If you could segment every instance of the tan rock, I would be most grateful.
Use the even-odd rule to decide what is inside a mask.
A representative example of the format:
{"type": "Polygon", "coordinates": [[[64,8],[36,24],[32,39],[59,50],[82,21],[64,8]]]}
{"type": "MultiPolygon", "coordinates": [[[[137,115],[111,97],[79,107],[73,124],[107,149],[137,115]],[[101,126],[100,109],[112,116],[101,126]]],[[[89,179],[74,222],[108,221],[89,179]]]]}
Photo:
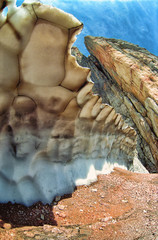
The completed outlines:
{"type": "Polygon", "coordinates": [[[110,122],[115,121],[117,115],[116,114],[115,110],[113,109],[108,116],[105,121],[105,125],[108,125],[110,122]]]}
{"type": "Polygon", "coordinates": [[[72,99],[69,103],[66,108],[61,115],[61,116],[66,118],[69,119],[75,119],[77,116],[80,110],[80,108],[78,104],[77,103],[76,97],[72,99]]]}
{"type": "Polygon", "coordinates": [[[57,8],[46,5],[43,5],[39,3],[37,3],[33,5],[33,7],[38,18],[47,20],[47,21],[55,23],[57,25],[63,26],[64,27],[68,29],[74,28],[79,26],[80,24],[81,26],[81,22],[72,15],[70,14],[68,14],[61,10],[57,8]]]}
{"type": "Polygon", "coordinates": [[[85,85],[79,92],[77,96],[77,103],[80,105],[78,106],[83,106],[90,98],[91,100],[92,95],[93,95],[92,93],[93,83],[89,83],[85,85]]]}
{"type": "Polygon", "coordinates": [[[92,110],[99,97],[100,96],[95,96],[91,98],[83,107],[80,113],[80,116],[78,117],[82,118],[86,118],[90,119],[92,116],[92,110]]]}
{"type": "Polygon", "coordinates": [[[119,127],[120,120],[115,122],[118,116],[115,111],[110,105],[102,103],[102,99],[93,93],[92,89],[94,85],[90,78],[90,70],[77,65],[75,58],[71,54],[71,47],[75,39],[75,35],[81,31],[83,24],[71,15],[55,8],[37,3],[29,3],[17,8],[14,1],[10,1],[8,20],[0,29],[0,54],[2,62],[0,66],[0,85],[1,89],[0,102],[0,124],[0,194],[0,202],[20,203],[29,206],[36,202],[50,203],[57,196],[73,192],[76,185],[88,184],[97,180],[98,173],[110,173],[116,165],[129,169],[132,164],[135,152],[136,138],[134,130],[126,126],[123,119],[119,127]],[[10,71],[6,71],[9,63],[10,71]]]}
{"type": "Polygon", "coordinates": [[[65,57],[64,59],[68,38],[68,32],[66,29],[57,27],[57,26],[44,20],[38,20],[34,28],[33,32],[29,41],[25,49],[21,55],[20,63],[21,67],[21,78],[22,82],[27,82],[41,86],[56,86],[60,84],[64,78],[65,73],[64,66],[65,57]],[[45,69],[43,72],[43,65],[45,65],[45,69]],[[38,58],[36,57],[38,54],[38,58]]]}
{"type": "Polygon", "coordinates": [[[35,101],[37,105],[48,112],[57,113],[62,113],[65,109],[68,104],[74,97],[74,93],[65,88],[61,87],[62,86],[50,87],[46,87],[38,86],[31,84],[23,83],[25,84],[20,84],[19,89],[19,94],[22,95],[27,96],[31,98],[35,101]]]}
{"type": "Polygon", "coordinates": [[[4,223],[3,226],[4,229],[8,230],[12,228],[11,224],[9,223],[4,223]]]}
{"type": "Polygon", "coordinates": [[[127,95],[129,99],[130,99],[134,106],[140,114],[144,117],[147,115],[147,112],[143,105],[133,96],[133,95],[129,94],[127,95]]]}
{"type": "Polygon", "coordinates": [[[11,105],[14,98],[14,97],[13,93],[5,91],[2,89],[0,93],[0,115],[2,115],[7,112],[11,105]]]}
{"type": "Polygon", "coordinates": [[[10,53],[18,54],[20,52],[21,48],[21,43],[19,39],[16,35],[16,33],[13,28],[8,24],[10,23],[7,23],[3,25],[0,30],[0,45],[2,45],[2,47],[6,48],[10,51],[12,52],[10,53]]]}
{"type": "MultiPolygon", "coordinates": [[[[158,85],[158,76],[150,69],[149,65],[142,64],[139,60],[137,52],[137,58],[132,57],[134,56],[130,56],[130,51],[127,55],[126,51],[122,51],[123,47],[119,48],[119,42],[115,48],[115,46],[112,41],[113,40],[103,38],[87,36],[85,39],[85,43],[89,52],[95,56],[103,66],[109,73],[126,92],[132,93],[144,106],[144,102],[147,97],[152,97],[157,103],[158,101],[157,89],[158,85]]],[[[149,56],[144,54],[143,57],[148,60],[149,56]]]]}
{"type": "Polygon", "coordinates": [[[0,15],[0,27],[4,24],[6,20],[6,16],[5,16],[1,14],[0,15]]]}
{"type": "Polygon", "coordinates": [[[102,109],[103,107],[104,109],[104,105],[102,103],[102,98],[99,98],[97,102],[93,107],[91,114],[92,114],[92,117],[97,117],[97,116],[102,109]]]}
{"type": "Polygon", "coordinates": [[[64,79],[61,84],[61,86],[62,86],[69,89],[73,91],[78,91],[78,90],[87,80],[87,76],[90,72],[91,71],[87,68],[84,68],[84,69],[78,65],[74,57],[70,55],[68,55],[65,66],[66,70],[66,74],[64,79]]]}
{"type": "MultiPolygon", "coordinates": [[[[145,140],[148,144],[153,156],[155,160],[155,164],[157,165],[158,157],[158,145],[157,141],[158,133],[158,77],[157,71],[158,67],[158,58],[146,50],[139,47],[135,45],[121,40],[87,36],[85,39],[85,43],[89,51],[99,62],[103,68],[103,73],[105,69],[105,75],[110,78],[112,83],[106,83],[107,85],[114,94],[116,99],[115,100],[114,106],[118,107],[117,106],[116,102],[121,100],[120,106],[121,110],[120,112],[125,116],[127,116],[128,111],[133,121],[136,125],[141,135],[145,140]],[[122,101],[122,95],[126,95],[124,104],[122,101]],[[117,88],[115,87],[117,84],[117,88]],[[125,106],[127,106],[127,110],[125,106]]],[[[124,131],[126,127],[121,119],[121,116],[117,116],[115,123],[118,130],[122,129],[124,131]]],[[[110,102],[113,102],[110,98],[110,102]]]]}
{"type": "Polygon", "coordinates": [[[16,113],[23,115],[23,114],[27,114],[32,112],[36,109],[36,105],[34,101],[31,98],[23,96],[18,96],[14,99],[13,104],[13,108],[15,109],[16,113]]]}
{"type": "Polygon", "coordinates": [[[122,118],[121,114],[117,114],[117,116],[115,122],[115,126],[117,126],[122,118]]]}
{"type": "Polygon", "coordinates": [[[28,41],[29,39],[35,24],[37,20],[35,13],[33,11],[31,12],[35,14],[30,14],[30,12],[25,8],[20,8],[19,11],[17,11],[12,15],[8,18],[9,24],[11,24],[12,28],[14,29],[16,34],[19,38],[22,43],[22,47],[25,47],[25,45],[28,41]]]}
{"type": "MultiPolygon", "coordinates": [[[[19,81],[18,60],[18,59],[17,55],[2,45],[0,45],[0,84],[1,88],[5,88],[9,90],[14,90],[16,87],[19,81]]],[[[1,30],[0,33],[1,35],[1,30]]]]}
{"type": "Polygon", "coordinates": [[[104,108],[103,108],[99,114],[96,119],[96,121],[100,122],[101,121],[106,120],[106,119],[109,115],[113,109],[112,107],[106,104],[104,108]]]}

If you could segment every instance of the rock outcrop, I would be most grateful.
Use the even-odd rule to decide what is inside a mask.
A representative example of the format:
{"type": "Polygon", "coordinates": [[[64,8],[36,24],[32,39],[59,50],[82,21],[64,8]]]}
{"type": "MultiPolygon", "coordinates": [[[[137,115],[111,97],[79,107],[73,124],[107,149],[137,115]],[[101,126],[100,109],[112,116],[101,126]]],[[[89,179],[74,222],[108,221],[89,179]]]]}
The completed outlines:
{"type": "Polygon", "coordinates": [[[91,55],[87,58],[79,54],[75,54],[82,66],[90,67],[92,72],[91,77],[95,84],[95,89],[102,97],[104,102],[112,105],[119,114],[120,112],[126,122],[127,122],[138,131],[138,142],[137,146],[139,157],[145,166],[151,171],[155,171],[158,166],[158,58],[146,50],[135,45],[124,41],[113,39],[108,39],[100,37],[95,37],[87,36],[85,39],[85,44],[91,55]]]}
{"type": "Polygon", "coordinates": [[[71,47],[75,39],[75,35],[81,31],[82,23],[72,16],[56,8],[36,3],[25,3],[17,9],[13,1],[8,1],[9,7],[7,19],[2,20],[0,30],[0,89],[1,93],[0,102],[0,202],[15,202],[30,205],[38,201],[45,203],[51,203],[54,197],[73,192],[76,185],[87,184],[97,180],[98,173],[109,173],[115,165],[130,169],[136,156],[135,150],[136,142],[136,135],[135,130],[127,125],[119,114],[108,104],[103,104],[99,95],[92,93],[93,83],[89,78],[90,70],[79,66],[71,52],[71,47]]]}

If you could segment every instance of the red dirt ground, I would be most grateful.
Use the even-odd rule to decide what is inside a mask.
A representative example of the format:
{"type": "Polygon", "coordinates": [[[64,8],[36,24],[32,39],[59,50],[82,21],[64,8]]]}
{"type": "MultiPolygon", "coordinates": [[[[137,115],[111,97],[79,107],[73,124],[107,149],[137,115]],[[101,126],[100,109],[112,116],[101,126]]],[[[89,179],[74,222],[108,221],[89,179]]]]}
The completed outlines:
{"type": "Polygon", "coordinates": [[[134,240],[138,239],[143,240],[158,240],[158,174],[138,174],[117,168],[115,168],[114,172],[108,175],[101,175],[98,177],[98,181],[88,186],[84,186],[78,187],[72,195],[68,195],[63,197],[57,202],[52,203],[52,205],[45,205],[38,203],[28,208],[17,204],[0,204],[0,240],[44,239],[59,239],[63,240],[72,239],[78,239],[83,240],[87,239],[94,240],[134,240]]]}

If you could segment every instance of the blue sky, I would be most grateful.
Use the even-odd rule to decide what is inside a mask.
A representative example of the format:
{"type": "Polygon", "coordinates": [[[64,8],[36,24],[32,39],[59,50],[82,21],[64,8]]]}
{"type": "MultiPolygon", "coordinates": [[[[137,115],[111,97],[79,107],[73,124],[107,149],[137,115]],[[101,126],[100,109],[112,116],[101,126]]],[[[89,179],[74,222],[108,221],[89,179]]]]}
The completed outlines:
{"type": "MultiPolygon", "coordinates": [[[[154,54],[158,56],[158,33],[157,29],[158,23],[158,0],[41,0],[41,2],[57,7],[67,12],[72,14],[80,20],[84,25],[82,33],[78,36],[75,44],[80,50],[80,51],[86,55],[89,55],[84,44],[84,36],[88,35],[97,36],[101,36],[109,38],[115,38],[120,39],[131,42],[145,48],[154,54]]],[[[24,1],[18,0],[17,5],[21,4],[24,1]]]]}
{"type": "Polygon", "coordinates": [[[66,0],[62,1],[58,0],[43,0],[43,2],[51,3],[52,1],[54,6],[58,7],[67,12],[71,13],[77,17],[80,21],[84,23],[84,27],[82,32],[75,43],[84,54],[89,55],[84,45],[84,36],[89,35],[97,36],[101,36],[109,38],[115,38],[125,40],[133,43],[145,48],[150,51],[156,55],[158,55],[158,33],[157,29],[158,23],[158,0],[93,0],[66,0]]]}

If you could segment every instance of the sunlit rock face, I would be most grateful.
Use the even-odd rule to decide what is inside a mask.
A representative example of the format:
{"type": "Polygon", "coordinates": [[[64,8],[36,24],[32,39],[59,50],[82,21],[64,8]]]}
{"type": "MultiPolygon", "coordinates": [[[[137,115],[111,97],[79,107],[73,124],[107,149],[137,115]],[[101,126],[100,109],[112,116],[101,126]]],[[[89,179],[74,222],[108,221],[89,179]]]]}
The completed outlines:
{"type": "Polygon", "coordinates": [[[109,173],[115,165],[129,169],[135,156],[136,132],[123,122],[121,115],[117,114],[113,108],[107,104],[102,104],[102,98],[92,93],[93,83],[89,80],[90,70],[79,66],[70,52],[72,44],[75,40],[75,35],[81,31],[82,23],[72,16],[58,9],[37,3],[24,4],[17,9],[12,2],[9,8],[7,22],[4,17],[1,22],[0,35],[0,156],[0,202],[4,203],[10,201],[24,204],[28,206],[38,201],[49,204],[57,196],[72,192],[76,185],[88,184],[96,180],[99,173],[109,173]]]}
{"type": "MultiPolygon", "coordinates": [[[[124,112],[128,112],[135,125],[135,129],[137,129],[141,138],[141,143],[139,148],[143,154],[140,154],[143,161],[145,166],[153,164],[157,173],[158,169],[158,57],[152,54],[145,49],[131,43],[121,40],[98,37],[87,36],[85,39],[86,46],[90,53],[99,61],[100,67],[107,77],[108,81],[104,81],[110,83],[111,92],[116,93],[116,104],[112,104],[111,99],[109,103],[116,106],[119,101],[124,108],[124,112]]],[[[127,114],[122,111],[123,115],[127,114]]],[[[107,88],[108,83],[105,83],[107,88]]]]}

